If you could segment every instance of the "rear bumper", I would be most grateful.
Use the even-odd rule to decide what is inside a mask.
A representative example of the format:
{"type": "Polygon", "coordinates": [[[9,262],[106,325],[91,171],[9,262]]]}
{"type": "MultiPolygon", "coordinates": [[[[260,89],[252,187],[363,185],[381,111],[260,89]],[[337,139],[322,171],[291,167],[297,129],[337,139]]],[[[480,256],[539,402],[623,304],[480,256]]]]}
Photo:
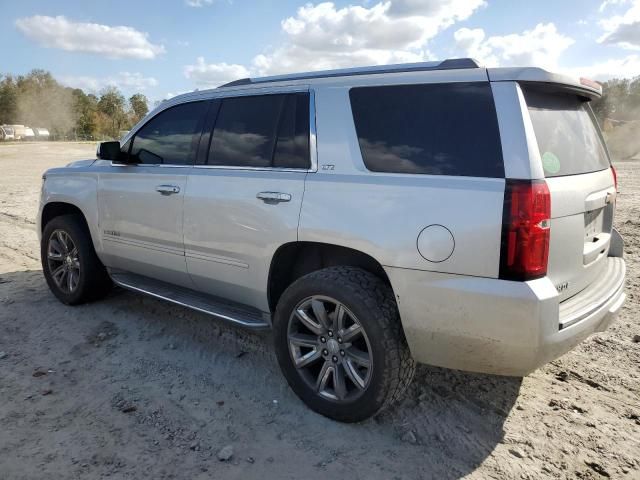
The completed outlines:
{"type": "Polygon", "coordinates": [[[625,300],[624,288],[625,264],[623,258],[609,257],[601,278],[583,291],[560,304],[554,284],[547,278],[524,282],[519,282],[392,268],[386,268],[397,299],[403,326],[412,355],[418,362],[463,370],[504,375],[524,376],[544,364],[564,354],[593,333],[604,330],[613,322],[625,300]]]}

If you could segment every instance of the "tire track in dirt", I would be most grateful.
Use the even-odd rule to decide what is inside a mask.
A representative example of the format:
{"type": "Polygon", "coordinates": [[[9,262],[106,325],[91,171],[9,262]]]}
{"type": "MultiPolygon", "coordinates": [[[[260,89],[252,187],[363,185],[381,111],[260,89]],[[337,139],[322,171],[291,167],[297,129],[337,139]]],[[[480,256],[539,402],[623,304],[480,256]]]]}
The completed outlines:
{"type": "Polygon", "coordinates": [[[19,227],[26,227],[35,230],[35,221],[29,219],[18,215],[12,214],[5,212],[0,212],[0,221],[3,221],[19,227]]]}
{"type": "Polygon", "coordinates": [[[29,267],[35,262],[40,262],[39,256],[33,252],[37,252],[37,240],[35,232],[35,223],[24,217],[3,212],[0,212],[0,231],[3,233],[0,237],[0,257],[7,260],[29,267]],[[32,261],[32,262],[25,262],[25,257],[32,261]]]}

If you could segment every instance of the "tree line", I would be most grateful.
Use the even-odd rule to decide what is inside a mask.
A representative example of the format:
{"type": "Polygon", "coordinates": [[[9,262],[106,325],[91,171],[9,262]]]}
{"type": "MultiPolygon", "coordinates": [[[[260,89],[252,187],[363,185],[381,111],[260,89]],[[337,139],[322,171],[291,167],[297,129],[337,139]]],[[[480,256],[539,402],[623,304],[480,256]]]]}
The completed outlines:
{"type": "Polygon", "coordinates": [[[603,94],[601,98],[592,102],[592,107],[600,125],[604,125],[607,120],[615,122],[631,122],[640,120],[640,76],[630,79],[613,79],[603,83],[603,94]]]}
{"type": "Polygon", "coordinates": [[[149,107],[146,96],[137,92],[127,100],[116,87],[107,87],[98,94],[86,93],[81,89],[63,86],[47,71],[36,69],[25,75],[14,76],[9,74],[0,75],[0,124],[17,124],[40,128],[48,128],[53,138],[82,139],[119,139],[121,130],[127,130],[147,114],[149,107]]]}
{"type": "Polygon", "coordinates": [[[593,110],[604,132],[608,148],[612,158],[617,160],[634,159],[640,159],[640,76],[630,79],[613,79],[603,84],[603,94],[601,98],[593,102],[593,110]]]}
{"type": "MultiPolygon", "coordinates": [[[[57,82],[49,72],[38,68],[25,75],[14,76],[0,74],[0,124],[20,124],[36,127],[48,128],[54,137],[76,139],[94,139],[119,138],[121,130],[127,130],[140,120],[149,111],[149,103],[144,94],[136,93],[127,100],[116,87],[108,87],[102,90],[99,95],[85,93],[82,89],[66,87],[57,82]]],[[[591,103],[600,124],[606,131],[621,124],[638,121],[640,117],[640,76],[633,79],[613,79],[603,83],[603,97],[591,103]]]]}

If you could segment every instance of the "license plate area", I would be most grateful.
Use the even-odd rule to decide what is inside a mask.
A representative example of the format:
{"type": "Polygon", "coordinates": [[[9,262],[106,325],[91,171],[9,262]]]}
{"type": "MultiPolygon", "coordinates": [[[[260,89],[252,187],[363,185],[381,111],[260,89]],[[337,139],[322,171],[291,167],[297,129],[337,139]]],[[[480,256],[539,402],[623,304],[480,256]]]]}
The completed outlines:
{"type": "Polygon", "coordinates": [[[589,243],[593,243],[598,241],[598,235],[604,233],[604,208],[593,210],[594,211],[585,212],[585,217],[584,221],[585,225],[585,244],[589,243]]]}
{"type": "Polygon", "coordinates": [[[610,241],[611,222],[606,207],[590,211],[584,213],[585,232],[583,254],[583,265],[587,266],[598,261],[606,256],[610,241]]]}

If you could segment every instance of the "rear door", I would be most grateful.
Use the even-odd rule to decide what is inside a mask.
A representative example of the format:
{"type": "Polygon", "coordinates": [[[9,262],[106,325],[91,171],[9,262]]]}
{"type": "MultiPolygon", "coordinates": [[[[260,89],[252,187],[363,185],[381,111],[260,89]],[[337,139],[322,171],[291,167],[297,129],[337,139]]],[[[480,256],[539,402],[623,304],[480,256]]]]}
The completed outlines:
{"type": "Polygon", "coordinates": [[[544,172],[551,196],[551,219],[548,275],[558,290],[561,300],[571,297],[592,283],[601,272],[606,263],[610,243],[616,194],[613,175],[608,156],[601,134],[587,100],[574,94],[529,87],[523,89],[528,111],[532,122],[544,172]]]}
{"type": "Polygon", "coordinates": [[[310,168],[310,92],[300,92],[233,97],[216,100],[208,121],[216,124],[207,143],[208,134],[203,135],[199,159],[203,164],[194,166],[189,175],[185,199],[184,236],[187,269],[197,289],[203,292],[252,306],[267,311],[269,307],[266,291],[271,260],[276,250],[283,244],[297,241],[297,231],[306,175],[310,168]],[[202,160],[200,154],[206,148],[202,160]]]}

